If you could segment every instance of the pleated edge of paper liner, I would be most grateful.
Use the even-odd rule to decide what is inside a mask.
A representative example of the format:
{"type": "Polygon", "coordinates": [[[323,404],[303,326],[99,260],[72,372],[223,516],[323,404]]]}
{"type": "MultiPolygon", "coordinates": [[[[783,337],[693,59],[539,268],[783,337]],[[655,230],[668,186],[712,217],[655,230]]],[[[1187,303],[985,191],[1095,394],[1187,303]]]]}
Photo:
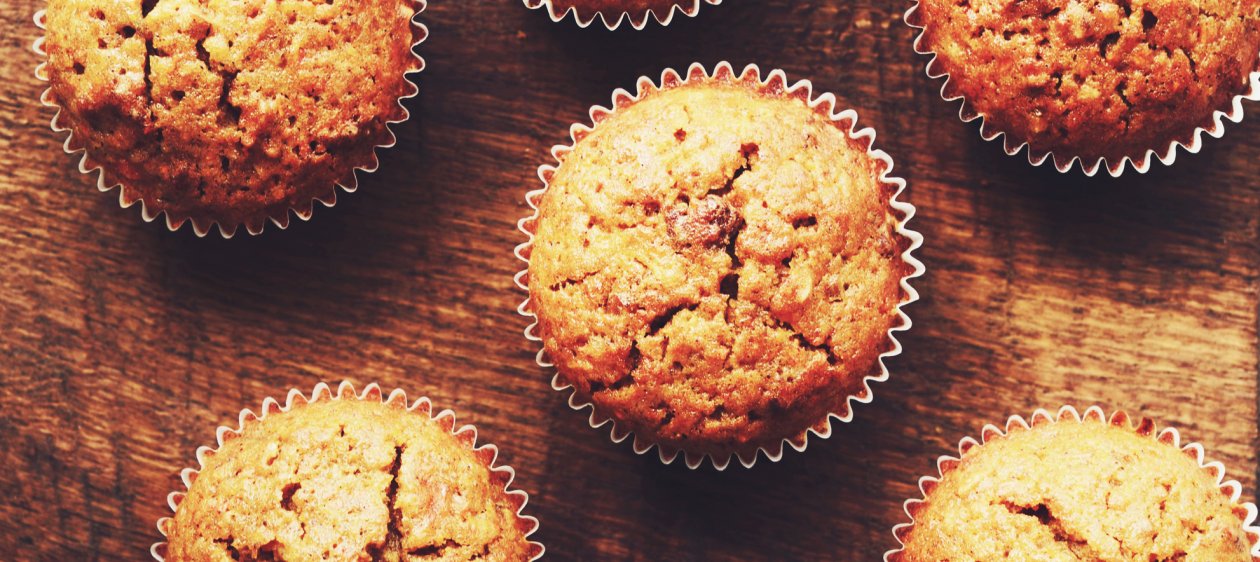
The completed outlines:
{"type": "MultiPolygon", "coordinates": [[[[403,72],[403,79],[408,85],[408,91],[395,101],[403,113],[400,119],[386,120],[385,125],[388,141],[373,146],[369,164],[351,168],[347,179],[335,181],[328,194],[313,197],[302,206],[286,208],[281,215],[258,216],[234,225],[225,225],[216,219],[204,220],[189,216],[173,217],[165,210],[155,212],[149,209],[144,199],[120,182],[109,179],[103,166],[92,159],[85,146],[77,139],[71,127],[59,123],[63,108],[53,100],[51,85],[44,89],[39,101],[42,105],[56,110],[49,127],[56,133],[67,133],[63,146],[64,153],[71,155],[82,153],[78,166],[80,173],[87,175],[97,172],[96,188],[104,194],[117,188],[119,192],[118,200],[121,208],[126,209],[139,202],[141,217],[145,222],[151,222],[164,215],[164,223],[169,231],[176,232],[187,222],[198,238],[205,237],[214,226],[224,239],[231,239],[242,225],[249,235],[260,235],[269,221],[282,231],[290,225],[290,214],[305,222],[313,217],[315,201],[331,209],[336,203],[339,188],[348,194],[358,190],[360,172],[372,174],[379,168],[378,150],[392,148],[398,140],[391,126],[409,121],[412,115],[403,102],[418,95],[420,89],[411,76],[424,71],[426,61],[414,50],[429,37],[429,29],[418,20],[427,7],[427,0],[410,0],[417,8],[411,19],[411,25],[419,35],[410,48],[413,64],[403,72]]],[[[34,23],[43,33],[32,43],[32,50],[42,58],[34,73],[38,80],[49,84],[47,52],[44,47],[46,39],[46,10],[40,10],[34,14],[34,23]]]]}
{"type": "Polygon", "coordinates": [[[940,98],[949,103],[960,102],[959,117],[964,124],[980,120],[979,132],[983,140],[991,142],[1001,138],[1004,152],[1010,156],[1017,156],[1027,148],[1027,161],[1036,168],[1048,162],[1060,173],[1069,174],[1077,165],[1086,177],[1092,177],[1104,168],[1112,177],[1119,178],[1130,166],[1136,173],[1144,174],[1151,170],[1153,161],[1157,159],[1165,166],[1172,166],[1176,160],[1179,147],[1190,154],[1196,154],[1204,147],[1203,134],[1219,139],[1225,134],[1225,119],[1237,124],[1244,118],[1243,101],[1260,101],[1260,69],[1250,73],[1249,86],[1245,92],[1234,96],[1228,110],[1212,110],[1210,128],[1196,127],[1190,135],[1188,143],[1183,140],[1173,140],[1162,152],[1154,148],[1149,149],[1137,160],[1128,155],[1116,162],[1101,157],[1090,163],[1077,156],[1061,156],[1051,151],[1035,151],[1028,142],[1015,140],[1010,133],[992,128],[984,115],[973,108],[963,94],[948,94],[951,75],[938,67],[938,53],[923,46],[928,24],[917,22],[921,0],[916,1],[902,16],[906,25],[918,31],[913,44],[915,53],[931,57],[924,67],[927,77],[934,81],[941,79],[940,98]]]}
{"type": "Polygon", "coordinates": [[[904,552],[904,540],[915,524],[915,516],[927,505],[930,493],[947,473],[955,469],[970,450],[1005,437],[1016,431],[1025,431],[1045,424],[1098,422],[1130,430],[1141,436],[1148,437],[1179,450],[1195,460],[1199,467],[1214,477],[1219,488],[1230,500],[1235,512],[1242,520],[1242,530],[1249,537],[1251,545],[1250,553],[1253,561],[1260,560],[1260,527],[1256,526],[1257,508],[1252,502],[1239,502],[1242,492],[1242,485],[1234,480],[1225,480],[1226,467],[1220,461],[1207,461],[1204,447],[1196,442],[1182,443],[1180,432],[1172,426],[1159,430],[1153,419],[1142,417],[1134,427],[1131,416],[1123,410],[1116,410],[1110,416],[1098,405],[1088,407],[1083,415],[1074,406],[1064,405],[1055,413],[1039,408],[1027,419],[1018,415],[1009,416],[1003,429],[989,423],[981,429],[979,440],[967,435],[959,441],[957,456],[943,455],[937,458],[937,476],[922,476],[917,484],[922,497],[908,499],[903,504],[903,510],[909,521],[893,526],[892,533],[899,547],[887,551],[881,559],[885,562],[903,562],[900,555],[904,552]]]}
{"type": "MultiPolygon", "coordinates": [[[[746,468],[752,468],[762,454],[773,463],[782,459],[785,444],[801,453],[807,448],[810,433],[826,440],[832,433],[832,419],[846,424],[854,418],[854,403],[870,403],[873,399],[872,382],[885,382],[890,376],[885,360],[902,353],[902,347],[894,332],[908,331],[913,324],[902,308],[919,300],[919,294],[908,281],[924,274],[926,266],[911,254],[923,244],[923,235],[906,227],[917,211],[912,204],[898,200],[906,188],[905,179],[891,176],[894,164],[891,156],[883,150],[875,149],[876,131],[871,127],[857,129],[858,113],[851,109],[836,112],[837,99],[831,92],[815,96],[812,83],[805,79],[790,84],[784,71],[776,69],[764,74],[756,64],[749,64],[737,75],[729,62],[721,61],[710,75],[701,63],[691,64],[685,76],[670,68],[663,71],[658,84],[646,75],[637,80],[637,95],[620,88],[612,93],[612,108],[595,105],[589,111],[591,125],[576,123],[570,126],[570,144],[553,146],[551,153],[556,163],[540,165],[537,173],[544,187],[526,193],[526,201],[532,210],[532,215],[518,222],[518,229],[529,239],[515,248],[515,256],[527,266],[513,277],[517,286],[528,294],[516,311],[533,322],[523,332],[529,341],[541,344],[541,338],[534,333],[538,323],[537,316],[529,310],[528,265],[534,238],[533,228],[539,216],[539,202],[557,168],[574,146],[612,113],[636,102],[649,93],[681,86],[692,80],[727,79],[756,85],[759,91],[769,91],[804,101],[810,109],[830,119],[851,139],[865,144],[868,156],[884,165],[878,181],[893,187],[889,206],[901,215],[895,231],[911,243],[900,256],[912,271],[899,281],[904,296],[895,309],[900,323],[886,331],[892,347],[878,356],[879,374],[863,376],[862,389],[846,398],[844,414],[831,412],[813,426],[794,436],[781,439],[773,450],[760,446],[747,456],[734,452],[723,458],[715,458],[707,453],[696,453],[678,450],[667,451],[656,443],[635,434],[633,450],[642,456],[655,448],[662,463],[669,465],[682,453],[687,467],[697,470],[708,458],[716,470],[725,470],[734,456],[746,468]]],[[[614,420],[598,411],[592,402],[580,402],[576,388],[563,382],[558,372],[552,378],[551,387],[557,391],[572,390],[567,403],[575,412],[590,407],[589,426],[595,429],[611,422],[610,437],[615,444],[625,441],[634,432],[618,429],[614,420]]],[[[547,360],[544,349],[540,349],[536,356],[536,363],[546,370],[556,366],[547,360]]]]}
{"type": "Polygon", "coordinates": [[[471,450],[479,461],[490,470],[493,479],[501,482],[508,501],[515,509],[518,527],[523,531],[531,553],[530,561],[537,560],[545,554],[544,544],[528,540],[540,527],[539,519],[524,513],[529,501],[528,492],[511,488],[516,472],[511,466],[496,464],[500,450],[493,444],[477,445],[478,430],[472,424],[457,425],[455,411],[447,409],[434,413],[433,403],[426,395],[409,402],[406,392],[400,388],[385,394],[379,384],[374,382],[366,385],[360,393],[351,381],[342,381],[334,391],[326,382],[317,383],[309,396],[296,388],[290,389],[283,403],[271,397],[264,398],[258,414],[247,408],[239,413],[236,427],[221,426],[216,429],[216,446],[201,446],[196,450],[197,468],[185,468],[180,473],[184,490],[170,493],[166,499],[172,515],[161,517],[156,525],[164,540],[154,543],[150,548],[151,556],[159,562],[165,562],[168,531],[179,505],[183,501],[201,470],[205,467],[207,459],[215,454],[230,440],[241,436],[248,425],[263,421],[268,415],[281,413],[322,400],[345,400],[378,401],[384,405],[401,408],[410,413],[426,416],[471,450]]]}
{"type": "Polygon", "coordinates": [[[688,17],[695,17],[699,12],[702,4],[719,5],[724,0],[690,0],[690,6],[675,4],[662,15],[654,10],[649,9],[633,14],[628,11],[624,11],[612,17],[598,10],[582,15],[575,6],[563,11],[557,11],[552,0],[524,0],[524,5],[530,9],[544,9],[552,21],[558,23],[571,14],[574,20],[580,28],[587,28],[598,18],[608,30],[613,31],[625,22],[635,30],[643,30],[651,19],[663,26],[668,26],[678,14],[688,17]]]}

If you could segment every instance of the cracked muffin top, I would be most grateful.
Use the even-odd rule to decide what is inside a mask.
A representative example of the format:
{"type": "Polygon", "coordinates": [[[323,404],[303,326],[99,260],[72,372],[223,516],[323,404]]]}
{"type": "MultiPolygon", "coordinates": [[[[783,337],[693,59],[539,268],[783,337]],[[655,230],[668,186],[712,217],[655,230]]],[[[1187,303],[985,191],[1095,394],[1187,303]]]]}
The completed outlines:
{"type": "Polygon", "coordinates": [[[123,183],[125,200],[142,200],[151,213],[166,212],[175,226],[190,218],[204,230],[216,221],[229,233],[243,223],[258,231],[269,217],[287,223],[288,209],[307,213],[315,199],[334,201],[336,183],[354,186],[353,168],[375,166],[374,147],[393,141],[386,124],[407,117],[397,100],[415,91],[404,75],[423,66],[410,48],[425,32],[411,23],[417,4],[411,0],[330,0],[326,2],[281,2],[274,0],[133,0],[113,2],[94,0],[50,0],[46,12],[46,44],[51,100],[61,107],[60,124],[72,128],[75,145],[86,148],[90,159],[103,167],[110,183],[123,183]]]}
{"type": "Polygon", "coordinates": [[[807,429],[823,426],[829,413],[847,414],[847,398],[865,392],[864,377],[880,375],[879,355],[893,346],[888,330],[900,324],[897,308],[906,296],[899,282],[913,270],[901,257],[911,242],[897,231],[899,216],[890,206],[894,185],[879,180],[885,166],[831,120],[800,100],[736,78],[693,78],[689,83],[650,93],[602,121],[563,158],[540,202],[529,266],[530,308],[538,316],[538,333],[563,382],[573,385],[578,397],[593,402],[597,411],[663,449],[713,455],[715,460],[801,438],[807,429]]]}
{"type": "Polygon", "coordinates": [[[1027,141],[1035,154],[1051,152],[1068,159],[1079,155],[1088,167],[1105,157],[1112,165],[1128,157],[1141,160],[1150,148],[1162,155],[1173,141],[1189,143],[1196,128],[1212,126],[1213,111],[1229,109],[1234,96],[1246,93],[1250,72],[1260,69],[1260,6],[1253,0],[922,0],[907,22],[925,28],[920,48],[936,52],[935,70],[951,74],[946,93],[965,96],[968,111],[983,115],[992,130],[1011,134],[1011,147],[1027,141]]]}
{"type": "Polygon", "coordinates": [[[513,561],[530,559],[529,546],[503,486],[475,453],[428,416],[378,401],[339,399],[297,405],[288,412],[272,413],[259,422],[247,425],[242,435],[226,442],[218,452],[210,456],[177,509],[168,534],[167,561],[335,560],[340,561],[480,560],[513,561]]]}
{"type": "Polygon", "coordinates": [[[1128,562],[1175,561],[1247,562],[1252,560],[1240,512],[1246,512],[1219,488],[1215,478],[1184,452],[1133,430],[1096,421],[1067,420],[1017,431],[968,450],[957,467],[945,473],[916,516],[897,562],[945,562],[1009,560],[1128,562]]]}

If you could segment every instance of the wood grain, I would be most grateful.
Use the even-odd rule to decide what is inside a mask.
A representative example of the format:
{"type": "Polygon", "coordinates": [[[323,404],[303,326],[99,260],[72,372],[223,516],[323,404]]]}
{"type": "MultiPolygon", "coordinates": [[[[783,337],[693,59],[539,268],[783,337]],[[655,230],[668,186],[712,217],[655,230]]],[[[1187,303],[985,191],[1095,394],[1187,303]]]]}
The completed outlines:
{"type": "Polygon", "coordinates": [[[871,0],[732,0],[663,29],[610,32],[555,23],[513,0],[433,1],[423,20],[431,27],[419,97],[407,103],[414,116],[358,192],[286,231],[224,241],[144,223],[81,175],[47,126],[52,113],[36,103],[43,86],[33,78],[36,0],[0,2],[0,295],[0,558],[23,560],[144,560],[178,473],[240,409],[323,380],[381,381],[455,410],[501,448],[543,525],[538,535],[553,559],[724,560],[795,559],[875,560],[895,543],[888,529],[902,520],[901,503],[960,437],[1013,414],[1066,403],[1124,408],[1176,426],[1226,464],[1253,498],[1257,467],[1257,267],[1260,252],[1260,119],[1247,121],[1174,166],[1112,180],[1061,174],[1008,157],[956,118],[957,107],[941,101],[910,46],[914,33],[899,20],[906,3],[871,0]],[[924,300],[908,309],[916,324],[872,405],[857,407],[856,422],[782,462],[720,473],[663,466],[592,429],[548,385],[550,374],[534,365],[512,280],[524,192],[538,185],[534,170],[588,108],[643,75],[723,59],[783,69],[837,95],[875,129],[909,183],[929,274],[917,282],[924,300]]]}

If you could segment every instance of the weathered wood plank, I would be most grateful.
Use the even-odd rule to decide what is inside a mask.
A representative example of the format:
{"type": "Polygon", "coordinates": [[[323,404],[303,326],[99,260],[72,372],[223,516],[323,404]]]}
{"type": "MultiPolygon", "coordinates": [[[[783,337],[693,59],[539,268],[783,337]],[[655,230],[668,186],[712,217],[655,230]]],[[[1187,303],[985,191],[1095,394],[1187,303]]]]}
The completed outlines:
{"type": "Polygon", "coordinates": [[[555,559],[875,559],[893,543],[889,528],[902,519],[900,503],[962,435],[1034,407],[1100,403],[1150,415],[1203,442],[1255,494],[1258,265],[1260,261],[1260,124],[1253,118],[1173,167],[1117,180],[1065,176],[1007,157],[958,119],[909,47],[914,33],[899,21],[903,3],[866,0],[728,2],[664,29],[615,33],[554,23],[514,1],[434,2],[424,18],[433,32],[422,48],[429,65],[398,146],[384,154],[381,170],[333,209],[318,209],[314,221],[252,239],[202,240],[141,221],[77,172],[47,124],[52,113],[36,104],[41,86],[32,76],[35,0],[0,3],[0,170],[0,467],[0,551],[17,560],[134,560],[144,558],[180,469],[242,408],[321,380],[377,381],[433,397],[501,446],[542,525],[539,536],[555,559]],[[534,170],[587,109],[643,74],[726,59],[784,69],[857,108],[908,179],[930,273],[917,283],[925,299],[908,311],[917,323],[873,405],[858,407],[856,423],[781,463],[719,473],[665,466],[610,443],[550,389],[516,314],[514,222],[526,212],[522,194],[538,185],[534,170]]]}

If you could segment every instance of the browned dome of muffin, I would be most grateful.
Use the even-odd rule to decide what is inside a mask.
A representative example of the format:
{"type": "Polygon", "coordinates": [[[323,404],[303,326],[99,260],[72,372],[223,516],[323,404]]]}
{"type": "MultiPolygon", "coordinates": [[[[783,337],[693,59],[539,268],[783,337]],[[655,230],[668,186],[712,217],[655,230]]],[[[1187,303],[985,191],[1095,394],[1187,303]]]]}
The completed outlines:
{"type": "Polygon", "coordinates": [[[937,53],[936,70],[951,74],[947,94],[964,96],[971,111],[984,116],[991,130],[1010,134],[1013,146],[1027,141],[1035,154],[1050,152],[1067,159],[1078,155],[1089,166],[1104,157],[1114,164],[1126,157],[1141,159],[1150,148],[1162,155],[1173,141],[1189,143],[1196,128],[1211,126],[1213,111],[1229,109],[1233,97],[1245,93],[1250,73],[1260,68],[1260,7],[1252,0],[972,0],[922,0],[910,23],[926,27],[920,47],[937,53]]]}
{"type": "Polygon", "coordinates": [[[667,448],[724,457],[800,437],[831,414],[848,412],[847,399],[864,391],[864,377],[880,374],[879,355],[893,345],[887,331],[900,323],[896,309],[906,295],[899,282],[912,271],[902,257],[910,242],[897,232],[898,215],[890,206],[892,185],[878,180],[885,166],[830,120],[797,98],[762,92],[746,82],[707,78],[649,94],[598,124],[562,161],[541,201],[529,269],[531,301],[545,349],[563,380],[620,426],[667,448]]]}
{"type": "Polygon", "coordinates": [[[523,561],[532,556],[521,523],[501,484],[495,484],[488,468],[467,447],[429,417],[377,401],[340,399],[319,401],[282,413],[272,413],[210,456],[177,509],[168,536],[166,561],[175,562],[278,560],[368,561],[373,560],[454,560],[523,561]]]}
{"type": "Polygon", "coordinates": [[[958,467],[944,474],[939,484],[927,494],[926,502],[893,562],[963,562],[1009,560],[1127,562],[1173,561],[1250,562],[1249,543],[1240,514],[1246,512],[1219,488],[1215,479],[1182,451],[1126,428],[1095,421],[1061,421],[1014,433],[969,450],[958,467]]]}
{"type": "Polygon", "coordinates": [[[289,209],[307,209],[315,198],[332,199],[338,181],[351,186],[354,168],[374,163],[373,148],[392,139],[386,123],[406,117],[397,99],[414,91],[403,75],[421,65],[410,49],[422,32],[410,23],[416,9],[413,0],[332,0],[325,2],[151,0],[103,3],[97,0],[49,0],[46,19],[51,99],[62,108],[61,123],[73,129],[74,138],[104,170],[110,182],[122,183],[153,212],[166,211],[176,225],[191,217],[197,225],[217,222],[230,232],[242,223],[259,227],[270,217],[283,217],[289,209]]]}

